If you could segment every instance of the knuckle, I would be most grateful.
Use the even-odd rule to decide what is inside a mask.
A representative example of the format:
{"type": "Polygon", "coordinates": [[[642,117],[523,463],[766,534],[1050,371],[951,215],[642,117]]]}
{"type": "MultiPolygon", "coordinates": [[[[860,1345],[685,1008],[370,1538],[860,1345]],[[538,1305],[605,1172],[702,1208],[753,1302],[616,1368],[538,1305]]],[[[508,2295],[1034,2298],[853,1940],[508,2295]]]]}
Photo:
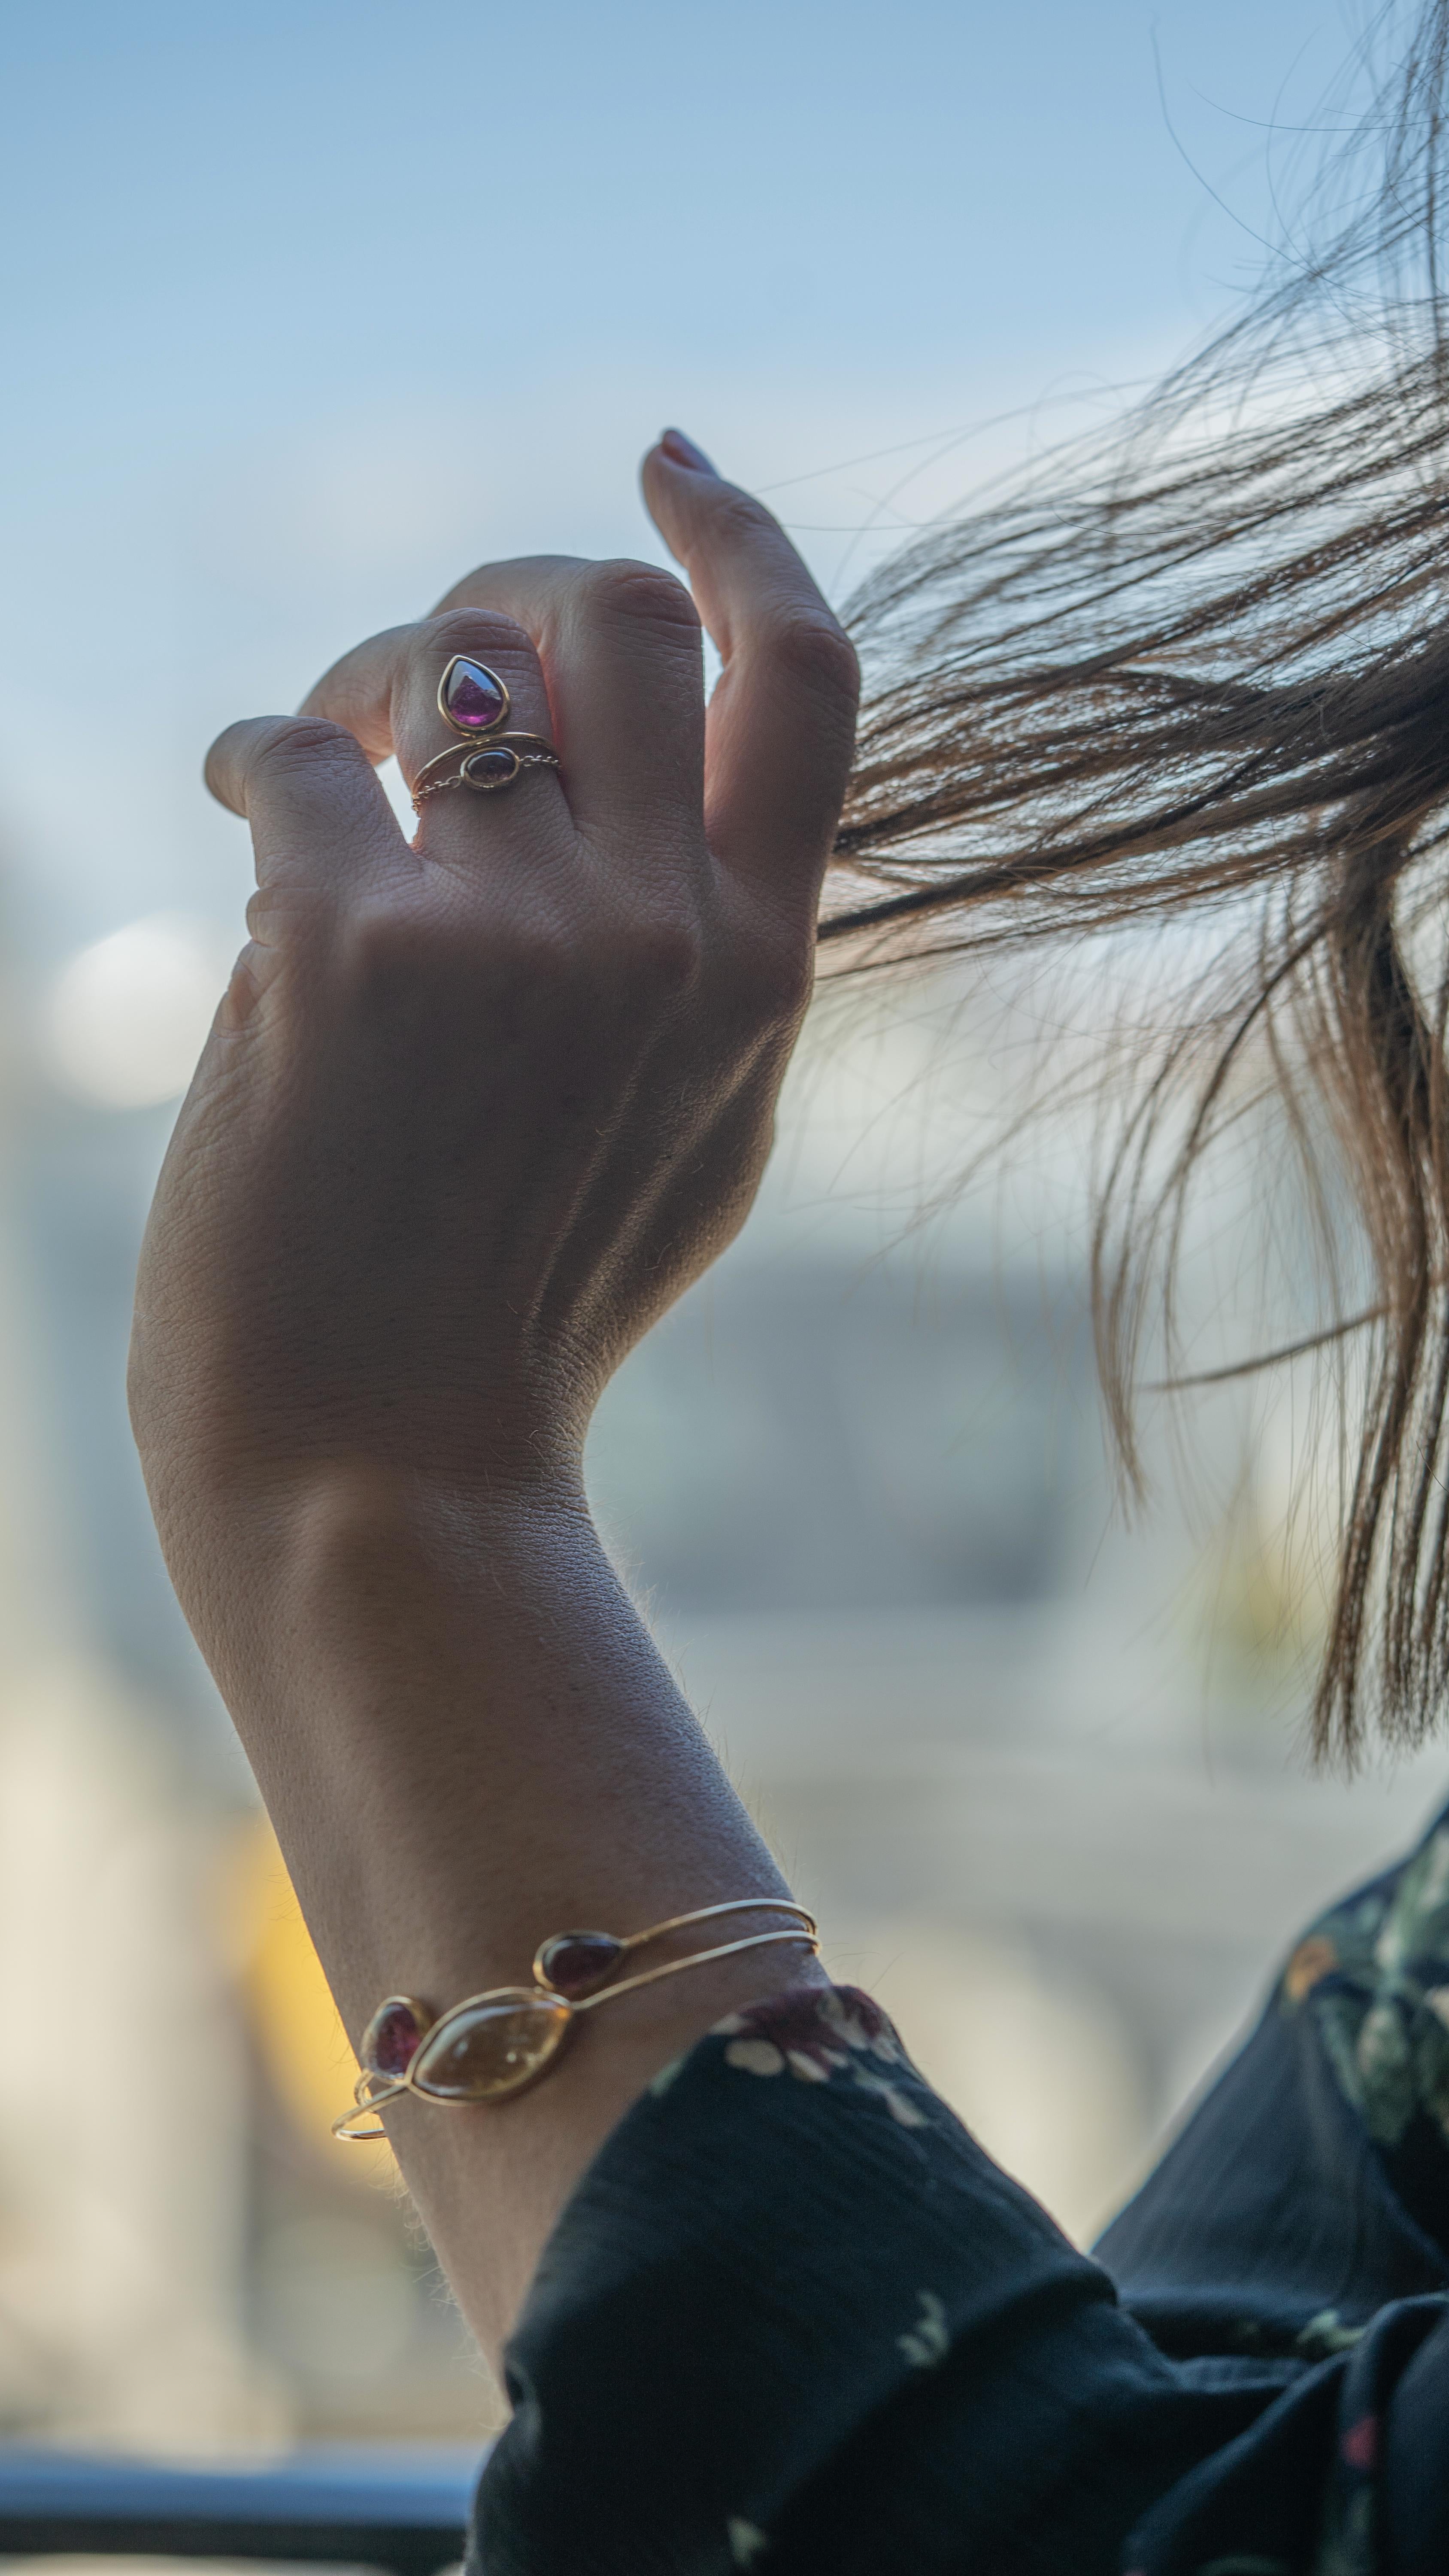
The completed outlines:
{"type": "Polygon", "coordinates": [[[328,929],[329,971],[369,1024],[392,1024],[399,1016],[427,1028],[438,1010],[459,1012],[474,1026],[480,993],[488,993],[490,1010],[544,1012],[568,1025],[626,1026],[638,1033],[701,987],[707,962],[704,926],[684,903],[593,909],[591,919],[545,901],[505,911],[476,911],[381,891],[355,894],[328,929]]]}
{"type": "Polygon", "coordinates": [[[531,656],[534,648],[528,633],[517,621],[500,611],[462,606],[448,609],[424,623],[419,632],[430,658],[440,647],[445,660],[459,653],[478,658],[531,656]]]}
{"type": "Polygon", "coordinates": [[[344,987],[374,1007],[390,989],[424,982],[426,937],[420,936],[420,923],[402,905],[383,897],[354,899],[347,907],[334,934],[333,955],[344,987]]]}
{"type": "Polygon", "coordinates": [[[665,1004],[693,990],[700,981],[704,963],[704,946],[700,924],[683,910],[658,906],[632,913],[595,950],[605,984],[628,997],[631,1008],[665,1004]]]}
{"type": "Polygon", "coordinates": [[[314,933],[324,938],[329,934],[334,909],[328,890],[308,870],[284,864],[269,874],[265,883],[254,890],[246,905],[245,919],[249,942],[255,948],[279,951],[314,933]]]}
{"type": "Polygon", "coordinates": [[[270,777],[305,784],[320,773],[356,770],[365,760],[356,737],[343,726],[324,718],[311,716],[271,719],[260,727],[249,746],[246,765],[249,773],[264,773],[270,777]]]}
{"type": "Polygon", "coordinates": [[[641,623],[675,632],[696,648],[701,630],[699,616],[688,591],[675,576],[662,567],[626,558],[596,563],[584,577],[583,587],[590,611],[601,618],[641,623]]]}
{"type": "Polygon", "coordinates": [[[767,934],[757,933],[749,942],[744,953],[742,979],[754,1012],[765,1027],[793,1029],[805,1012],[813,992],[815,962],[813,940],[781,933],[767,934]]]}
{"type": "Polygon", "coordinates": [[[245,921],[249,940],[255,944],[275,944],[290,928],[295,907],[289,888],[285,888],[275,879],[271,879],[253,891],[245,906],[245,921]]]}
{"type": "MultiPolygon", "coordinates": [[[[483,605],[496,585],[501,574],[511,574],[518,569],[516,557],[512,562],[486,561],[476,566],[449,587],[438,599],[429,615],[436,619],[455,609],[475,608],[483,605]]],[[[587,568],[587,559],[563,554],[535,554],[523,560],[528,573],[545,582],[564,581],[587,568]]]]}
{"type": "Polygon", "coordinates": [[[788,679],[853,715],[860,693],[859,663],[853,643],[826,607],[800,603],[781,609],[771,621],[767,645],[772,660],[788,679]]]}
{"type": "Polygon", "coordinates": [[[422,1029],[440,1025],[434,1014],[460,1015],[472,1025],[481,996],[536,994],[578,983],[580,959],[567,925],[542,911],[509,919],[474,907],[380,891],[356,897],[347,907],[331,945],[341,983],[368,1020],[390,1024],[399,1018],[422,1029]]]}
{"type": "Polygon", "coordinates": [[[711,536],[713,541],[727,545],[759,539],[762,532],[778,533],[778,524],[763,503],[741,486],[722,483],[709,494],[711,536]]]}
{"type": "Polygon", "coordinates": [[[343,911],[334,933],[330,963],[343,990],[365,996],[380,974],[395,960],[397,945],[394,924],[386,907],[356,900],[343,911]]]}
{"type": "Polygon", "coordinates": [[[698,923],[686,917],[655,915],[636,929],[632,944],[636,974],[647,990],[663,998],[676,998],[697,988],[704,964],[703,941],[698,923]]]}
{"type": "Polygon", "coordinates": [[[431,1083],[445,1064],[458,1061],[458,1052],[476,1063],[482,1026],[511,1029],[510,1044],[538,1010],[548,971],[526,957],[526,943],[507,928],[487,939],[481,923],[430,901],[379,891],[348,904],[329,940],[319,971],[338,1019],[365,1060],[431,1083]]]}

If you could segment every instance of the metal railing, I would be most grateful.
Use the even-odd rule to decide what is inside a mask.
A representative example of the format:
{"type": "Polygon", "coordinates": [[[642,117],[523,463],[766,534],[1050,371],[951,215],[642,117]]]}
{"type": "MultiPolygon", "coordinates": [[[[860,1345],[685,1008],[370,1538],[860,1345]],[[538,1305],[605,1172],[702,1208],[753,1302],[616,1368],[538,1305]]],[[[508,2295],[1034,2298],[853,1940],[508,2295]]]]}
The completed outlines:
{"type": "Polygon", "coordinates": [[[0,2557],[69,2554],[326,2563],[389,2570],[391,2576],[429,2576],[461,2560],[480,2456],[474,2451],[375,2446],[301,2451],[266,2466],[189,2467],[58,2451],[0,2447],[0,2557]]]}

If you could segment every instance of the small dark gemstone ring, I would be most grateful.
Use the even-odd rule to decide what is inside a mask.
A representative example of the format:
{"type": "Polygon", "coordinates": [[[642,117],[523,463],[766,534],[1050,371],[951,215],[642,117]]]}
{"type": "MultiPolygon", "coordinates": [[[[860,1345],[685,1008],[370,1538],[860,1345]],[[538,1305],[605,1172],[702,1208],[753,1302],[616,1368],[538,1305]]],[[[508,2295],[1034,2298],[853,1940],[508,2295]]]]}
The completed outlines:
{"type": "Polygon", "coordinates": [[[427,798],[454,787],[464,787],[480,793],[491,793],[512,785],[524,769],[547,768],[557,771],[562,767],[555,749],[541,737],[521,732],[499,735],[471,750],[453,743],[426,764],[414,786],[412,801],[416,812],[427,798]],[[447,760],[456,764],[447,774],[430,778],[428,773],[447,760]]]}

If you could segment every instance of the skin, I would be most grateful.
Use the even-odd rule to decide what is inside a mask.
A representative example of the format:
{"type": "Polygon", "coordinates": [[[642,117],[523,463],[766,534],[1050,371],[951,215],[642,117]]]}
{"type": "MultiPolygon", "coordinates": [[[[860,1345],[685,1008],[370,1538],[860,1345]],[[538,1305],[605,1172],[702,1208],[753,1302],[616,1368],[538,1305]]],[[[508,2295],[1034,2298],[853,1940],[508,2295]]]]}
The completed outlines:
{"type": "MultiPolygon", "coordinates": [[[[234,725],[208,757],[212,792],[251,824],[259,879],[244,950],[174,1134],[143,1249],[131,1360],[132,1419],[175,1589],[241,1732],[344,2020],[355,2040],[382,1994],[409,1991],[440,2007],[494,1984],[524,1981],[541,1937],[580,1924],[627,1932],[682,1909],[786,1888],[604,1556],[583,1498],[582,1443],[599,1393],[630,1348],[739,1230],[769,1154],[776,1097],[810,991],[817,899],[851,760],[857,682],[852,651],[775,521],[672,432],[644,461],[647,504],[691,587],[648,565],[541,558],[480,568],[426,621],[365,642],[324,676],[298,716],[234,725]],[[451,737],[435,706],[440,673],[459,650],[502,673],[514,698],[510,725],[549,736],[564,764],[487,798],[457,790],[428,800],[414,846],[400,832],[372,767],[395,751],[409,780],[451,737]],[[705,711],[701,618],[724,662],[705,711]]],[[[533,2090],[493,2110],[399,2104],[385,2115],[403,2170],[467,2318],[495,2360],[550,2226],[582,2169],[647,2079],[730,2008],[821,1972],[783,1946],[680,1976],[583,2019],[563,2059],[533,2090]]]]}

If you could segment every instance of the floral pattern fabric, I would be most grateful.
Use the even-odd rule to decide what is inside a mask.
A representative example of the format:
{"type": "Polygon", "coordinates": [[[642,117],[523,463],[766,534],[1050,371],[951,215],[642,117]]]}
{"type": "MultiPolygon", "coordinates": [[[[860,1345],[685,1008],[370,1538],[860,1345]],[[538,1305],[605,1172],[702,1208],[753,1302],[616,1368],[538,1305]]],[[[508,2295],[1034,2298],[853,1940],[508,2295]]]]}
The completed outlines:
{"type": "Polygon", "coordinates": [[[1449,1817],[1402,1864],[1324,1915],[1294,1950],[1256,2031],[1090,2258],[982,2150],[918,2074],[885,2014],[855,1989],[802,1988],[735,2015],[655,2080],[584,2177],[547,2248],[507,2359],[513,2418],[480,2484],[472,2564],[488,2576],[943,2576],[1445,2576],[1449,2568],[1449,1817]]]}
{"type": "Polygon", "coordinates": [[[1449,2145],[1449,1822],[1440,1822],[1407,1864],[1328,1912],[1296,1948],[1281,1981],[1281,2010],[1310,2014],[1338,2084],[1428,2231],[1449,2244],[1445,2210],[1434,2188],[1442,2150],[1449,2145]],[[1428,2200],[1420,2207],[1419,2173],[1427,2166],[1428,2200]]]}

